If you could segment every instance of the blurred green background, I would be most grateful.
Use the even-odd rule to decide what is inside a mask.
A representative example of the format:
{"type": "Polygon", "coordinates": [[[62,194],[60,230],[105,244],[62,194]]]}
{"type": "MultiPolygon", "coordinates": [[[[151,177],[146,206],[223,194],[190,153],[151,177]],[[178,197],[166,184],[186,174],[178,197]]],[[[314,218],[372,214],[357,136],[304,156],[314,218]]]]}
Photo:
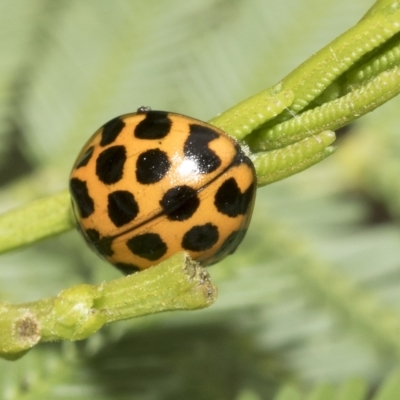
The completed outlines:
{"type": "MultiPolygon", "coordinates": [[[[253,221],[244,242],[236,253],[208,271],[219,288],[219,299],[211,308],[202,311],[171,313],[116,323],[83,342],[39,345],[18,362],[0,361],[0,399],[146,399],[271,399],[283,384],[290,382],[307,391],[310,386],[323,381],[338,383],[351,376],[366,378],[372,390],[400,359],[400,235],[398,221],[400,214],[399,99],[395,99],[340,132],[337,153],[311,170],[259,190],[253,221]]],[[[207,120],[253,94],[276,83],[300,63],[358,21],[374,1],[349,0],[112,0],[0,0],[0,208],[2,212],[66,188],[72,163],[86,140],[98,127],[115,116],[136,110],[141,105],[180,113],[207,120]]],[[[75,231],[0,258],[0,301],[22,302],[53,295],[75,283],[96,283],[121,276],[118,272],[92,254],[75,231]]]]}

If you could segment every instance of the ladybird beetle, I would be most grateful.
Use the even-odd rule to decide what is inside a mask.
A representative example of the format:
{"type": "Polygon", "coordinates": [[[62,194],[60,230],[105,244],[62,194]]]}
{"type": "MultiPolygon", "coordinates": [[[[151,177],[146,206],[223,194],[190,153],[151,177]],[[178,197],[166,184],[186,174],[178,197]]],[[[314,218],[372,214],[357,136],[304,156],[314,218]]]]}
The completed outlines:
{"type": "Polygon", "coordinates": [[[244,236],[251,218],[256,193],[256,178],[253,164],[234,140],[216,127],[183,115],[141,107],[134,113],[127,114],[113,119],[100,128],[87,142],[78,156],[70,175],[70,188],[73,206],[79,229],[90,246],[105,259],[127,274],[148,268],[180,251],[186,251],[204,266],[215,263],[234,252],[244,236]]]}

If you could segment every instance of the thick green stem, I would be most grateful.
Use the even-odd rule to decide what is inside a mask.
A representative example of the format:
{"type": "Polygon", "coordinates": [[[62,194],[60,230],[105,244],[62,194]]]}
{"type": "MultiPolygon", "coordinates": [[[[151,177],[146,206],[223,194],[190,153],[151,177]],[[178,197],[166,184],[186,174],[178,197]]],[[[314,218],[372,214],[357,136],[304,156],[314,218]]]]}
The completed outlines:
{"type": "Polygon", "coordinates": [[[19,356],[39,342],[59,340],[80,340],[92,335],[106,323],[165,311],[201,309],[210,305],[216,300],[217,290],[212,283],[206,270],[197,263],[192,261],[186,253],[179,253],[159,265],[133,275],[97,285],[81,284],[65,290],[55,297],[29,303],[13,305],[6,303],[0,303],[0,356],[11,359],[19,356]]]}
{"type": "Polygon", "coordinates": [[[0,215],[0,254],[22,246],[30,244],[48,237],[62,233],[71,229],[75,226],[73,220],[70,196],[68,190],[63,192],[41,199],[27,205],[0,215]]]}

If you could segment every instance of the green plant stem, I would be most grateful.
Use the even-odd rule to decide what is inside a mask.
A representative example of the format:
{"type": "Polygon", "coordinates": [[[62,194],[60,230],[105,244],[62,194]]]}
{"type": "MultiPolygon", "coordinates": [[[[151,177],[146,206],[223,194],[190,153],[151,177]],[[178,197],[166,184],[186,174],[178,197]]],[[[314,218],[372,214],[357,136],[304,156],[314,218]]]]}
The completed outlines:
{"type": "Polygon", "coordinates": [[[313,100],[318,96],[336,79],[361,59],[364,55],[387,41],[400,30],[400,6],[398,1],[377,1],[373,7],[374,12],[369,11],[360,22],[330,43],[289,74],[282,82],[282,89],[294,91],[295,99],[290,107],[292,111],[298,112],[302,110],[313,100]]]}
{"type": "Polygon", "coordinates": [[[308,136],[314,135],[324,129],[330,129],[334,130],[347,124],[353,120],[355,116],[366,114],[400,93],[400,67],[396,66],[388,71],[383,72],[369,81],[369,82],[344,96],[324,104],[321,106],[305,112],[296,117],[276,125],[270,129],[260,131],[257,136],[250,143],[250,147],[254,150],[263,150],[277,148],[281,148],[289,144],[297,142],[308,136]]]}
{"type": "Polygon", "coordinates": [[[32,203],[0,215],[0,253],[6,252],[64,232],[70,230],[75,226],[72,214],[70,195],[68,191],[64,191],[36,201],[32,203]]]}
{"type": "MultiPolygon", "coordinates": [[[[211,120],[210,122],[224,130],[239,140],[254,132],[265,124],[270,127],[286,120],[291,119],[307,107],[326,90],[353,66],[358,64],[363,57],[375,50],[375,57],[379,58],[380,48],[382,52],[386,51],[384,44],[400,31],[400,4],[394,0],[382,0],[376,2],[359,23],[354,26],[312,56],[287,76],[278,84],[248,99],[211,120]]],[[[340,95],[341,91],[339,87],[331,101],[340,95]]],[[[256,149],[266,150],[266,146],[258,145],[256,149]]],[[[374,95],[370,92],[370,101],[374,103],[374,95]]],[[[353,119],[359,118],[360,114],[354,114],[353,119]]],[[[320,131],[328,128],[321,127],[320,131]]],[[[252,138],[256,142],[261,140],[252,138]]],[[[387,68],[392,64],[388,63],[387,68]]]]}
{"type": "Polygon", "coordinates": [[[330,146],[336,139],[334,132],[326,131],[295,143],[278,150],[275,150],[264,153],[256,153],[253,157],[253,163],[257,172],[257,181],[259,187],[275,182],[306,169],[315,164],[321,161],[330,155],[335,151],[334,147],[330,146]]]}
{"type": "Polygon", "coordinates": [[[238,140],[242,139],[267,121],[278,115],[292,104],[295,96],[291,90],[282,90],[281,85],[278,85],[249,98],[209,121],[209,123],[217,127],[226,132],[238,140]]]}
{"type": "Polygon", "coordinates": [[[179,253],[157,266],[133,275],[97,285],[77,285],[63,291],[58,296],[29,303],[14,305],[7,303],[0,303],[0,356],[11,359],[18,357],[39,342],[59,340],[80,340],[92,335],[105,324],[113,321],[126,319],[164,311],[201,309],[210,305],[216,300],[217,290],[210,280],[208,273],[197,262],[193,262],[186,253],[179,253]]]}

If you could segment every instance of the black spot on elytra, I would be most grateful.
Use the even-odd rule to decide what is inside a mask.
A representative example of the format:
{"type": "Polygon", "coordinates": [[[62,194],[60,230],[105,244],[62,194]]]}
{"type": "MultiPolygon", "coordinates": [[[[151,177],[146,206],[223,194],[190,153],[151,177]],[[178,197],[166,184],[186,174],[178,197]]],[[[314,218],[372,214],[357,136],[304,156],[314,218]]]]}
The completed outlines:
{"type": "Polygon", "coordinates": [[[168,158],[167,154],[159,149],[152,149],[140,154],[137,160],[136,165],[136,178],[139,183],[144,184],[152,184],[158,182],[166,175],[170,168],[171,164],[168,158]]]}
{"type": "Polygon", "coordinates": [[[185,157],[195,162],[199,170],[199,173],[204,174],[210,173],[216,170],[221,164],[221,159],[208,146],[211,141],[219,137],[219,134],[212,129],[198,124],[190,124],[190,132],[183,149],[185,157]]]}
{"type": "Polygon", "coordinates": [[[115,226],[120,227],[130,222],[135,219],[139,211],[139,206],[131,192],[122,190],[118,190],[113,192],[108,195],[108,206],[107,204],[109,218],[113,222],[115,226]]]}
{"type": "Polygon", "coordinates": [[[200,203],[200,201],[197,195],[196,190],[185,185],[174,187],[168,190],[160,201],[161,206],[168,219],[178,221],[183,221],[191,217],[196,211],[200,203]]]}
{"type": "Polygon", "coordinates": [[[82,218],[86,218],[90,216],[94,211],[94,201],[90,196],[88,190],[86,182],[81,180],[77,178],[72,178],[70,181],[70,188],[72,196],[76,205],[78,209],[79,214],[82,218]]]}
{"type": "Polygon", "coordinates": [[[227,237],[218,250],[213,256],[209,263],[209,264],[213,264],[223,259],[228,255],[234,253],[239,245],[242,241],[245,236],[247,229],[241,229],[233,232],[227,237]]]}
{"type": "Polygon", "coordinates": [[[110,144],[113,143],[125,126],[125,122],[119,117],[118,117],[111,120],[104,125],[102,130],[101,137],[100,146],[104,147],[105,146],[110,144]]]}
{"type": "Polygon", "coordinates": [[[113,146],[104,150],[98,157],[96,161],[96,173],[100,181],[106,184],[112,184],[118,182],[122,178],[123,174],[124,165],[126,160],[126,150],[124,146],[113,146]]]}
{"type": "Polygon", "coordinates": [[[87,165],[92,156],[94,148],[94,146],[92,146],[87,149],[77,162],[75,168],[77,169],[87,165]]]}
{"type": "Polygon", "coordinates": [[[207,223],[203,225],[198,225],[193,227],[188,231],[184,235],[182,241],[182,247],[187,250],[196,251],[204,251],[209,249],[218,242],[219,236],[218,227],[210,223],[207,223]]]}
{"type": "Polygon", "coordinates": [[[101,255],[110,257],[114,255],[114,251],[112,249],[112,242],[113,244],[112,238],[106,237],[102,237],[99,242],[94,243],[94,245],[96,249],[101,255]]]}
{"type": "Polygon", "coordinates": [[[161,258],[167,251],[167,246],[158,234],[152,233],[147,233],[141,235],[135,236],[128,240],[126,244],[133,254],[141,257],[151,261],[155,261],[161,258]]]}
{"type": "Polygon", "coordinates": [[[90,228],[85,231],[85,236],[91,245],[97,252],[103,256],[107,256],[109,257],[113,255],[114,253],[111,246],[112,246],[112,239],[108,237],[101,237],[99,232],[97,230],[90,228]]]}
{"type": "Polygon", "coordinates": [[[100,239],[100,233],[95,229],[94,229],[91,228],[84,231],[86,236],[91,243],[98,242],[100,239]]]}
{"type": "Polygon", "coordinates": [[[139,139],[149,139],[147,140],[161,139],[168,135],[170,131],[172,125],[172,121],[168,117],[168,113],[161,111],[146,111],[146,116],[142,121],[138,123],[134,131],[134,136],[139,139]]]}
{"type": "Polygon", "coordinates": [[[115,263],[114,266],[126,275],[128,275],[141,271],[141,269],[135,265],[134,264],[126,263],[118,262],[120,263],[115,263]]]}
{"type": "Polygon", "coordinates": [[[229,178],[221,184],[217,191],[215,195],[214,202],[216,207],[219,212],[226,215],[230,217],[236,217],[239,215],[243,215],[247,213],[249,206],[252,202],[254,196],[255,186],[253,182],[246,191],[242,194],[238,185],[234,178],[229,178]]]}

